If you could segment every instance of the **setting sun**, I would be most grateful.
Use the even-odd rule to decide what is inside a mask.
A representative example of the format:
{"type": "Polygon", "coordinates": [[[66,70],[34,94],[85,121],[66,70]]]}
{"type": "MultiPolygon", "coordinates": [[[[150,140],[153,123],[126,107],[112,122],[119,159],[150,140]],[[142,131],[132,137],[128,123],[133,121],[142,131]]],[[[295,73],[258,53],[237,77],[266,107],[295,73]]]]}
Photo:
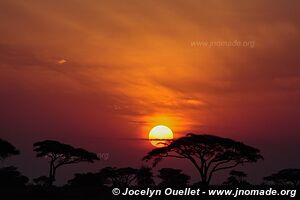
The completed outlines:
{"type": "Polygon", "coordinates": [[[173,134],[172,130],[168,127],[163,125],[160,125],[153,127],[149,133],[149,139],[152,145],[156,147],[163,147],[168,140],[172,140],[173,138],[173,134]]]}

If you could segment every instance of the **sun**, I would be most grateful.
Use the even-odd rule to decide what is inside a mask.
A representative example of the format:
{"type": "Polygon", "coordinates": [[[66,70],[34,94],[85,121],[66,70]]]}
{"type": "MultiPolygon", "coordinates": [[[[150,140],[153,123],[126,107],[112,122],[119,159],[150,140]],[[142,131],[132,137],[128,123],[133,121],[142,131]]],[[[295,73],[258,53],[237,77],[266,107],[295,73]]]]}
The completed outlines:
{"type": "Polygon", "coordinates": [[[161,147],[165,146],[167,142],[173,139],[173,134],[172,130],[168,127],[163,125],[160,125],[153,127],[149,133],[149,139],[152,145],[156,147],[161,147]]]}

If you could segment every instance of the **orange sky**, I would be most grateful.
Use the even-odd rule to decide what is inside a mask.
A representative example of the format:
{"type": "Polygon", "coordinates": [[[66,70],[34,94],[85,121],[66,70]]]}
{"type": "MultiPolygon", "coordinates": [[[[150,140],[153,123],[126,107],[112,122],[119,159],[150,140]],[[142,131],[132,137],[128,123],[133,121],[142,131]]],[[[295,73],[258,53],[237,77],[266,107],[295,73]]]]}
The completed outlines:
{"type": "Polygon", "coordinates": [[[178,137],[187,132],[208,132],[252,142],[272,137],[276,141],[281,141],[283,131],[287,131],[288,137],[298,137],[300,128],[298,121],[300,114],[299,102],[300,98],[300,69],[299,64],[300,24],[299,1],[259,1],[247,0],[243,1],[231,0],[226,1],[172,0],[111,0],[107,1],[97,0],[80,1],[20,0],[16,1],[1,0],[0,7],[0,107],[2,124],[0,126],[1,135],[16,142],[22,138],[29,142],[50,137],[85,145],[89,142],[78,141],[81,137],[102,138],[145,138],[151,126],[158,124],[169,125],[178,137]],[[194,41],[210,42],[239,41],[253,42],[254,46],[235,47],[217,46],[191,46],[194,41]]]}

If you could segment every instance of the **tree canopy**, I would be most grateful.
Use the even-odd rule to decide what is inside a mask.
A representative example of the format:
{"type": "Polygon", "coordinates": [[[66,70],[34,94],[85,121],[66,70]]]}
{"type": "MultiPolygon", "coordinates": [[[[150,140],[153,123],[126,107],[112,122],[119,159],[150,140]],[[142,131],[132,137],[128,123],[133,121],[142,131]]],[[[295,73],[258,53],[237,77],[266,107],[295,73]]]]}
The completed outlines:
{"type": "Polygon", "coordinates": [[[231,170],[229,175],[230,175],[227,179],[223,184],[225,185],[238,186],[247,186],[251,184],[249,183],[244,179],[248,176],[247,175],[245,172],[241,171],[231,170]]]}
{"type": "Polygon", "coordinates": [[[19,150],[16,149],[12,144],[7,141],[0,138],[0,160],[3,160],[9,157],[10,156],[14,155],[18,155],[20,153],[19,150]]]}
{"type": "Polygon", "coordinates": [[[110,167],[106,167],[101,170],[101,173],[106,174],[106,176],[108,180],[112,186],[117,187],[127,187],[131,185],[136,181],[137,177],[138,169],[133,168],[129,167],[121,168],[110,167]]]}
{"type": "Polygon", "coordinates": [[[163,168],[159,170],[159,175],[157,176],[161,179],[161,183],[159,185],[163,187],[183,187],[187,185],[190,179],[190,176],[187,175],[181,172],[183,171],[179,169],[167,168],[163,168]]]}
{"type": "Polygon", "coordinates": [[[144,166],[143,166],[139,169],[138,170],[136,176],[136,181],[138,186],[143,187],[147,187],[155,185],[155,183],[153,179],[153,173],[151,168],[144,166]]]}
{"type": "Polygon", "coordinates": [[[100,172],[94,173],[88,172],[90,173],[81,173],[83,174],[76,173],[74,176],[74,178],[68,181],[68,185],[75,187],[101,187],[105,186],[106,183],[107,185],[107,179],[106,174],[101,173],[101,170],[100,172]]]}
{"type": "Polygon", "coordinates": [[[175,158],[186,159],[190,161],[198,171],[200,175],[200,182],[205,185],[208,185],[210,182],[214,173],[223,170],[230,169],[242,164],[247,163],[253,163],[263,158],[259,150],[253,147],[246,145],[241,142],[235,141],[231,139],[227,138],[220,137],[212,135],[202,134],[196,134],[190,133],[185,136],[177,139],[172,142],[168,145],[160,148],[156,148],[149,152],[143,159],[147,161],[153,160],[153,166],[156,166],[162,159],[167,158],[175,158]]]}
{"type": "Polygon", "coordinates": [[[51,140],[44,140],[46,141],[42,141],[34,143],[34,151],[37,152],[37,157],[44,157],[50,160],[49,165],[50,165],[49,176],[50,180],[50,184],[51,186],[54,180],[55,180],[56,169],[62,166],[65,165],[73,164],[81,162],[88,162],[92,163],[96,160],[99,160],[98,156],[94,153],[93,153],[81,148],[76,148],[70,145],[61,143],[57,141],[51,140]]]}
{"type": "Polygon", "coordinates": [[[275,184],[284,185],[291,185],[296,186],[300,185],[300,169],[283,169],[278,172],[266,177],[264,177],[264,180],[268,182],[271,182],[275,184]]]}
{"type": "Polygon", "coordinates": [[[153,178],[152,169],[147,167],[143,166],[139,169],[132,168],[130,167],[122,168],[110,167],[106,167],[95,173],[91,173],[75,174],[74,178],[68,181],[68,185],[76,187],[81,186],[81,187],[94,186],[101,187],[105,186],[124,187],[135,185],[135,184],[141,187],[146,187],[155,185],[153,178]]]}
{"type": "Polygon", "coordinates": [[[8,166],[10,167],[5,167],[0,169],[0,186],[1,188],[6,187],[13,187],[13,188],[17,187],[21,187],[25,186],[25,184],[30,180],[25,176],[24,176],[18,171],[16,167],[12,166],[8,166]]]}

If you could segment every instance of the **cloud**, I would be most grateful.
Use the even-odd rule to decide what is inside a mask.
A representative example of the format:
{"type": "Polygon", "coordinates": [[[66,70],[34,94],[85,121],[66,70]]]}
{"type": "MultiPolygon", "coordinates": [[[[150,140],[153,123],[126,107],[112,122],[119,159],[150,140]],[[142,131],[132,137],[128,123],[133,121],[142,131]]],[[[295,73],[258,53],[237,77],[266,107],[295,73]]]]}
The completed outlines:
{"type": "MultiPolygon", "coordinates": [[[[299,24],[294,6],[279,1],[270,8],[269,2],[239,2],[231,1],[225,4],[214,1],[210,2],[200,1],[170,1],[163,2],[149,1],[142,3],[123,5],[118,1],[105,2],[91,1],[86,3],[76,2],[71,5],[62,1],[60,6],[50,1],[33,4],[15,3],[2,3],[10,11],[6,17],[10,19],[14,31],[10,34],[5,34],[6,44],[0,47],[2,64],[2,70],[9,74],[14,73],[17,77],[11,88],[22,87],[26,90],[33,90],[37,93],[45,93],[45,91],[72,93],[78,95],[90,95],[94,98],[102,98],[104,102],[110,102],[109,108],[119,115],[128,117],[130,121],[138,121],[161,112],[166,115],[177,116],[181,113],[180,119],[186,118],[186,121],[194,121],[195,127],[211,112],[211,108],[220,108],[230,105],[238,109],[245,104],[259,105],[266,104],[270,98],[280,98],[289,91],[291,96],[298,92],[299,60],[297,54],[299,47],[299,24]],[[218,48],[210,49],[190,47],[190,41],[195,40],[217,41],[218,40],[255,40],[255,48],[218,48]],[[26,29],[16,23],[17,18],[27,24],[26,29]],[[84,15],[74,11],[79,9],[88,14],[84,15]],[[261,96],[257,101],[256,94],[261,96]],[[18,36],[23,31],[23,37],[18,36]],[[199,119],[192,119],[200,115],[199,119]],[[14,14],[16,10],[19,14],[14,14]]],[[[9,26],[5,21],[2,26],[9,26]]]]}

